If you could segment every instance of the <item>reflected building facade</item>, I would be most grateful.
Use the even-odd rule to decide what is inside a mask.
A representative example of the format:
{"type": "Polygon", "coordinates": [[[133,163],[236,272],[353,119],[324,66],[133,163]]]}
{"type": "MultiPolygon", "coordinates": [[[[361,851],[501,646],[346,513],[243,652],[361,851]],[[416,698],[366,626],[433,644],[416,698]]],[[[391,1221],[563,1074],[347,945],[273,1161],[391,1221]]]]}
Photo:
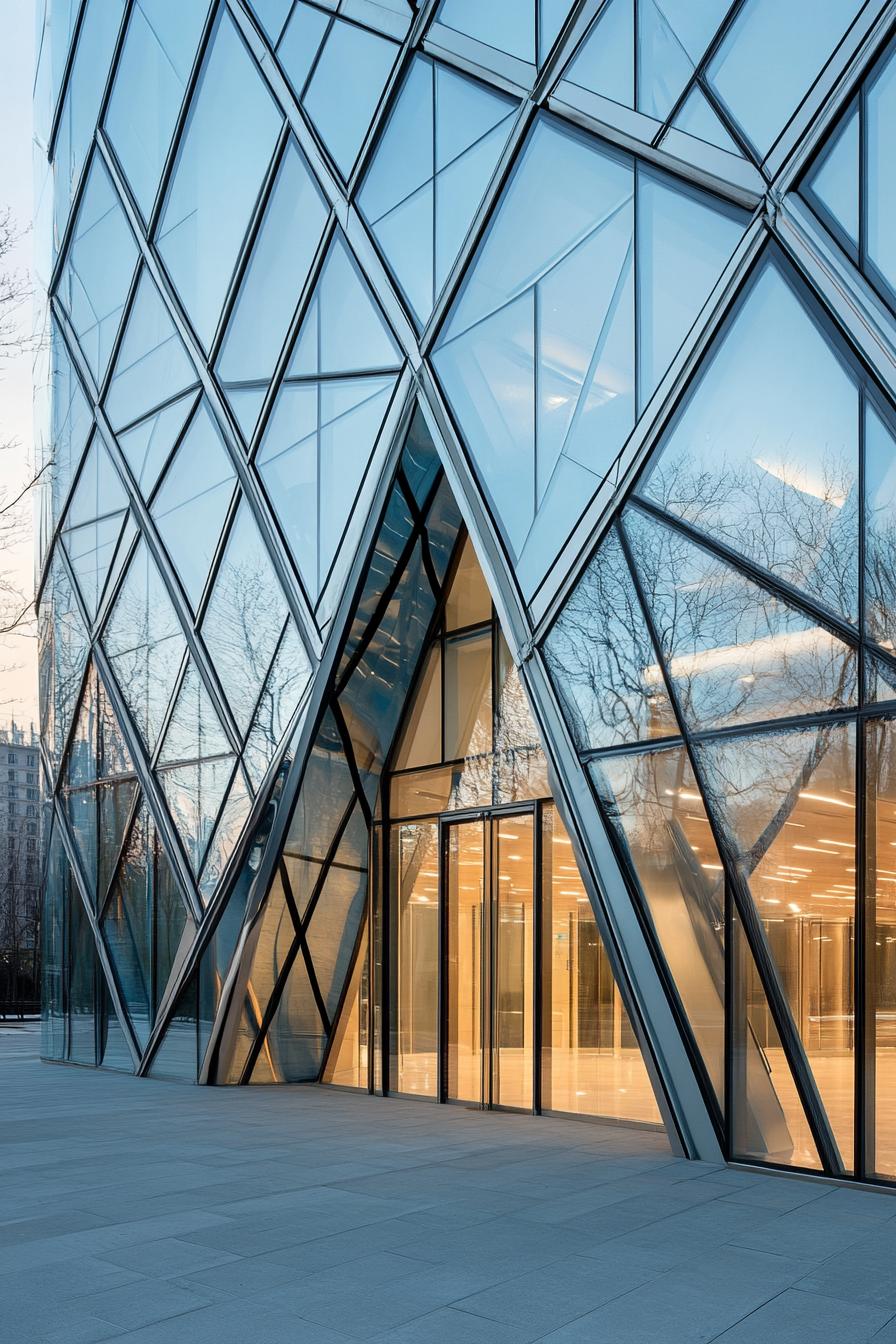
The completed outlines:
{"type": "Polygon", "coordinates": [[[47,298],[37,377],[37,436],[47,467],[40,512],[41,759],[49,815],[43,927],[44,1057],[173,1080],[239,1085],[306,1081],[443,1102],[664,1126],[681,1153],[883,1182],[896,1180],[896,729],[896,265],[889,221],[896,98],[893,0],[725,0],[693,6],[623,0],[240,0],[44,0],[36,81],[37,240],[47,298]]]}

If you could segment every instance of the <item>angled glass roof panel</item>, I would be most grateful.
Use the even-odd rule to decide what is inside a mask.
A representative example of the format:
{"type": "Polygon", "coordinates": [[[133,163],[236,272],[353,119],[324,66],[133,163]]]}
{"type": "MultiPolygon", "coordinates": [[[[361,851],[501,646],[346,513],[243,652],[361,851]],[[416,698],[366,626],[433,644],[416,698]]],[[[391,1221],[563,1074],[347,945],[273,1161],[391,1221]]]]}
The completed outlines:
{"type": "Polygon", "coordinates": [[[271,561],[248,504],[243,499],[237,510],[202,623],[202,635],[217,670],[235,718],[243,735],[248,731],[254,710],[285,624],[288,608],[271,561]]]}
{"type": "Polygon", "coordinates": [[[343,178],[347,179],[351,173],[399,51],[398,45],[387,38],[341,19],[334,19],[302,96],[304,106],[343,178]]]}
{"type": "Polygon", "coordinates": [[[218,23],[192,100],[174,172],[158,226],[156,244],[200,341],[208,349],[219,319],[224,298],[282,123],[281,114],[256,68],[228,12],[224,10],[218,23]]]}
{"type": "Polygon", "coordinates": [[[114,430],[130,424],[197,383],[197,375],[149,271],[142,267],[135,295],[116,358],[104,407],[114,430]]]}
{"type": "Polygon", "coordinates": [[[741,156],[741,150],[724,126],[699,85],[694,84],[672,122],[673,127],[730,153],[741,156]]]}
{"type": "Polygon", "coordinates": [[[234,493],[235,475],[231,460],[206,404],[202,400],[154,499],[151,512],[192,607],[196,609],[203,591],[234,493]]]}
{"type": "Polygon", "coordinates": [[[310,72],[314,64],[331,21],[331,15],[302,0],[297,0],[277,46],[277,54],[298,99],[302,96],[310,72]]]}
{"type": "Polygon", "coordinates": [[[137,260],[137,248],[113,185],[102,159],[97,152],[92,161],[59,286],[58,295],[67,313],[83,354],[97,384],[101,383],[109,360],[137,260]]]}
{"type": "Polygon", "coordinates": [[[251,438],[260,408],[321,237],[329,210],[304,158],[294,140],[290,139],[276,178],[227,329],[216,369],[247,439],[251,438]],[[232,397],[232,391],[250,390],[261,394],[251,398],[232,397]]]}
{"type": "Polygon", "coordinates": [[[873,79],[867,90],[866,109],[867,251],[868,260],[882,278],[889,291],[888,298],[892,306],[896,306],[896,244],[893,237],[893,218],[896,199],[896,172],[894,168],[894,144],[896,140],[896,59],[890,58],[873,79]]]}
{"type": "Polygon", "coordinates": [[[478,0],[443,0],[436,15],[438,21],[455,30],[530,64],[536,64],[535,4],[521,3],[516,0],[489,0],[489,4],[483,4],[478,0]]]}
{"type": "Polygon", "coordinates": [[[207,5],[199,0],[184,5],[177,0],[136,0],[130,15],[126,35],[104,121],[104,126],[145,220],[149,218],[207,12],[207,5]]]}
{"type": "Polygon", "coordinates": [[[566,78],[583,88],[608,98],[626,107],[634,107],[635,93],[635,61],[634,6],[633,0],[610,0],[600,12],[566,71],[566,78]]]}
{"type": "Polygon", "coordinates": [[[862,8],[865,0],[828,0],[813,6],[809,24],[803,8],[773,0],[746,0],[706,69],[709,81],[761,158],[765,157],[862,8]],[[762,96],[757,96],[757,85],[761,82],[762,96]]]}
{"type": "Polygon", "coordinates": [[[251,6],[263,29],[272,45],[276,46],[291,8],[292,0],[251,0],[251,6]]]}
{"type": "Polygon", "coordinates": [[[813,620],[671,528],[636,509],[628,509],[624,521],[644,593],[659,636],[669,678],[674,685],[683,716],[694,730],[717,728],[785,716],[817,713],[856,704],[856,651],[813,620]]]}
{"type": "Polygon", "coordinates": [[[859,246],[860,186],[861,169],[860,162],[860,113],[857,105],[848,115],[828,144],[806,181],[803,188],[810,198],[818,202],[836,224],[840,226],[855,247],[859,246]]]}
{"type": "Polygon", "coordinates": [[[832,339],[819,326],[778,264],[767,263],[756,272],[672,425],[642,490],[646,496],[853,622],[858,614],[858,468],[859,388],[832,339]]]}

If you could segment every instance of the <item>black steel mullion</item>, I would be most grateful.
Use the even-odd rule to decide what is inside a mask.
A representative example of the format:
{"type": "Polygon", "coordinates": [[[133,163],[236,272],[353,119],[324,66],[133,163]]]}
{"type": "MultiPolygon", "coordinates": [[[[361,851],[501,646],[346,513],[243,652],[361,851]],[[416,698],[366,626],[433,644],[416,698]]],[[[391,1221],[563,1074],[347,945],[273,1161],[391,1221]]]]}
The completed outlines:
{"type": "MultiPolygon", "coordinates": [[[[756,911],[751,892],[711,807],[706,804],[706,791],[702,783],[702,775],[673,679],[667,678],[667,692],[680,727],[690,766],[703,798],[705,814],[723,867],[726,882],[730,887],[740,924],[748,943],[808,1122],[825,1169],[834,1174],[843,1174],[843,1164],[804,1049],[768,946],[764,928],[756,911]]],[[[618,534],[623,553],[634,584],[659,665],[665,668],[662,644],[630,547],[624,526],[620,522],[618,534]]],[[[726,940],[732,936],[730,927],[726,932],[726,940]]],[[[731,1102],[726,1098],[726,1110],[731,1102]]]]}
{"type": "Polygon", "coordinates": [[[354,751],[354,745],[338,696],[333,697],[330,703],[330,710],[338,730],[357,803],[369,828],[372,823],[372,812],[365,793],[354,751]]]}

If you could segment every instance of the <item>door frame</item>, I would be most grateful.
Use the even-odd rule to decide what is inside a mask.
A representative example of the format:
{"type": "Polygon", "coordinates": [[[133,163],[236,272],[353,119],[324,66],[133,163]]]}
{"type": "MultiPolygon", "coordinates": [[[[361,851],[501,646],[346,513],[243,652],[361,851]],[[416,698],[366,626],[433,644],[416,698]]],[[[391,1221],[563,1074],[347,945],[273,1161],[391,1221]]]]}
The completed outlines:
{"type": "Polygon", "coordinates": [[[483,946],[480,962],[480,1000],[481,1098],[477,1108],[529,1114],[541,1114],[541,1039],[542,997],[541,993],[542,855],[543,804],[551,799],[539,799],[442,814],[438,816],[439,881],[438,998],[438,1047],[436,1100],[441,1103],[472,1107],[476,1102],[448,1097],[448,919],[449,831],[457,825],[481,822],[483,834],[483,874],[484,910],[481,934],[483,946]],[[532,817],[532,1053],[532,1106],[526,1107],[503,1106],[494,1100],[495,1085],[494,1050],[497,1003],[497,979],[498,905],[495,888],[497,829],[501,819],[515,816],[532,817]]]}

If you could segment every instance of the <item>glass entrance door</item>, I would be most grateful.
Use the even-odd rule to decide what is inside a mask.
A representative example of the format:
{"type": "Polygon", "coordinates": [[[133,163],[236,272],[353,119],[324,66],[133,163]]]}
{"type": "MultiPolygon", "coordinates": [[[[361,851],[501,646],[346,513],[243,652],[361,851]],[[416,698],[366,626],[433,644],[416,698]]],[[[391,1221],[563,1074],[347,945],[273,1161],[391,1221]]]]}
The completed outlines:
{"type": "Polygon", "coordinates": [[[444,892],[445,926],[445,1019],[446,1023],[445,1088],[447,1099],[532,1110],[533,1104],[534,1052],[534,950],[535,914],[534,815],[530,812],[449,824],[445,827],[444,892]]]}

